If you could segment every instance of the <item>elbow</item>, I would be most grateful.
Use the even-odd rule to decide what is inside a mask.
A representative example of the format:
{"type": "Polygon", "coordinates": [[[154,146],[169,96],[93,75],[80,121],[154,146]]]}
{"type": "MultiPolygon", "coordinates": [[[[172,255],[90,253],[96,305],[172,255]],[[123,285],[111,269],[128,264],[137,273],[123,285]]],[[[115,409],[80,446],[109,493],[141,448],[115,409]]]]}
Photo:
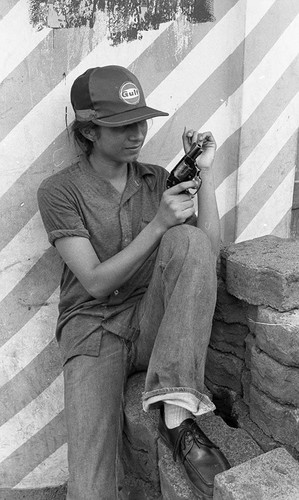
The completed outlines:
{"type": "Polygon", "coordinates": [[[85,288],[89,295],[98,300],[101,302],[106,300],[109,294],[108,292],[103,290],[99,287],[95,286],[87,286],[89,287],[85,287],[85,288]]]}
{"type": "Polygon", "coordinates": [[[98,281],[92,279],[82,283],[82,284],[87,293],[92,297],[100,301],[104,301],[109,296],[110,290],[107,289],[100,285],[98,281]]]}

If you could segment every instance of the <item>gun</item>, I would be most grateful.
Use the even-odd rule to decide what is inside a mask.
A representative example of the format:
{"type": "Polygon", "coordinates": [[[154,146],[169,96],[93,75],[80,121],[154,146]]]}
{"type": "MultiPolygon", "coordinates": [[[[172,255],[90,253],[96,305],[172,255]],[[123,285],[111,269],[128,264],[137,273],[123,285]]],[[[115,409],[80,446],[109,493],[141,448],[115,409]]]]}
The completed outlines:
{"type": "Polygon", "coordinates": [[[191,180],[197,178],[199,182],[199,186],[196,192],[199,190],[201,184],[200,171],[198,167],[196,162],[196,158],[202,153],[202,148],[198,143],[193,143],[189,152],[182,157],[181,159],[171,171],[167,180],[166,188],[169,188],[184,181],[191,180]]]}

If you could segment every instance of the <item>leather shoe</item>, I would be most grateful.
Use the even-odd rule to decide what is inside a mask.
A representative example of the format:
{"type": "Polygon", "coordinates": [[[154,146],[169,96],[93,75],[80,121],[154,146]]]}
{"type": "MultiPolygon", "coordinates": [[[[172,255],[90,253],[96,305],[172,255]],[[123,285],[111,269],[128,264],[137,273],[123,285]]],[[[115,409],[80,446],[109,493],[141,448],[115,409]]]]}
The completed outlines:
{"type": "Polygon", "coordinates": [[[213,494],[214,478],[217,474],[230,468],[230,464],[218,447],[213,443],[209,439],[198,426],[195,420],[191,419],[184,420],[179,426],[172,429],[167,428],[164,419],[164,408],[161,408],[158,430],[159,435],[168,447],[173,453],[173,457],[175,461],[179,459],[183,466],[183,472],[191,488],[195,495],[204,500],[213,499],[213,494]]]}

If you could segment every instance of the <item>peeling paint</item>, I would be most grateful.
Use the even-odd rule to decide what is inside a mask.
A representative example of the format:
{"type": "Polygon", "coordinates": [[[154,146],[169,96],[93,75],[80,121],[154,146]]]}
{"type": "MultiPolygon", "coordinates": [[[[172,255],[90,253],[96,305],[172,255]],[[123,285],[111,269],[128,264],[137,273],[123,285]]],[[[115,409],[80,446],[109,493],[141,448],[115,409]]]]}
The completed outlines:
{"type": "Polygon", "coordinates": [[[201,23],[214,21],[213,8],[213,0],[45,0],[30,0],[29,9],[31,23],[40,30],[47,26],[54,29],[87,26],[94,28],[98,17],[105,15],[108,37],[113,45],[117,45],[125,41],[137,40],[142,38],[142,31],[147,31],[153,29],[158,29],[161,23],[168,22],[182,16],[191,23],[201,23]]]}

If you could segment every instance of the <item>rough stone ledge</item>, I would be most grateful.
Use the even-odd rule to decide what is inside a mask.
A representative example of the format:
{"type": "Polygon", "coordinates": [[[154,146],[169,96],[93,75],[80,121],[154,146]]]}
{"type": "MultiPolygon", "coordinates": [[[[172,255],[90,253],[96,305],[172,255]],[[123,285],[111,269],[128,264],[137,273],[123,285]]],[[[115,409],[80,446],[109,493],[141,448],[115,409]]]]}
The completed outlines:
{"type": "Polygon", "coordinates": [[[60,485],[62,486],[44,488],[38,489],[9,489],[11,488],[4,489],[0,488],[0,500],[65,500],[66,496],[66,485],[60,485]]]}
{"type": "Polygon", "coordinates": [[[275,499],[284,500],[298,500],[299,496],[299,465],[284,448],[278,448],[259,456],[216,476],[213,500],[271,500],[275,499]]]}
{"type": "Polygon", "coordinates": [[[299,240],[285,239],[269,235],[228,246],[222,250],[222,259],[227,291],[239,299],[251,304],[269,306],[280,311],[286,311],[299,308],[299,263],[298,259],[299,249],[299,240]]]}

